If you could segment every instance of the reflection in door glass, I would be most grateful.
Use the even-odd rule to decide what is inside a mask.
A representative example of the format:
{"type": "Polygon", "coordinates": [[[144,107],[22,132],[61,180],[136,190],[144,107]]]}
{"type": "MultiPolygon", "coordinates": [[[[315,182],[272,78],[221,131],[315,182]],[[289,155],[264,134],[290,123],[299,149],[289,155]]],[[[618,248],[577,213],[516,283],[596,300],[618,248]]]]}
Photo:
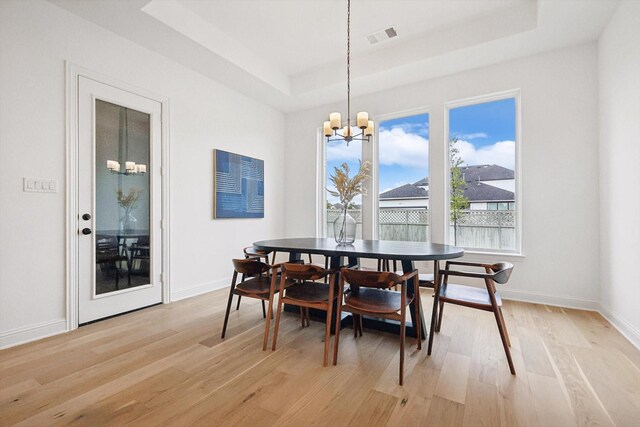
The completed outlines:
{"type": "Polygon", "coordinates": [[[150,115],[104,101],[96,100],[95,109],[95,130],[96,134],[95,165],[95,236],[96,247],[95,291],[97,295],[143,285],[150,284],[150,175],[150,115]]]}

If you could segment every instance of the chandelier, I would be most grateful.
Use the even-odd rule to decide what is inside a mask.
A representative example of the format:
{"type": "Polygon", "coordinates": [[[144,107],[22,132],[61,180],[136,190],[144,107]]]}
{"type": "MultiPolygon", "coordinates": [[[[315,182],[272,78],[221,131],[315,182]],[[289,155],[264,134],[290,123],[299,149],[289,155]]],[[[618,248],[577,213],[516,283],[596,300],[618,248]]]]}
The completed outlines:
{"type": "Polygon", "coordinates": [[[367,112],[358,112],[356,116],[356,125],[360,132],[355,134],[351,128],[350,111],[350,0],[347,3],[347,112],[346,125],[342,127],[342,120],[340,112],[334,112],[329,115],[329,120],[324,122],[323,129],[323,135],[327,138],[327,142],[334,141],[345,141],[347,145],[353,140],[360,141],[365,141],[369,142],[370,138],[373,134],[374,122],[370,120],[367,112]],[[342,128],[340,133],[337,131],[342,128]]]}
{"type": "MultiPolygon", "coordinates": [[[[145,174],[147,170],[146,164],[136,164],[135,162],[126,160],[124,161],[125,167],[124,171],[121,171],[121,165],[119,161],[113,160],[107,160],[107,168],[111,173],[125,175],[145,174]]],[[[119,147],[126,147],[126,150],[124,158],[128,159],[129,132],[128,125],[128,108],[124,108],[120,110],[119,125],[119,147]]]]}

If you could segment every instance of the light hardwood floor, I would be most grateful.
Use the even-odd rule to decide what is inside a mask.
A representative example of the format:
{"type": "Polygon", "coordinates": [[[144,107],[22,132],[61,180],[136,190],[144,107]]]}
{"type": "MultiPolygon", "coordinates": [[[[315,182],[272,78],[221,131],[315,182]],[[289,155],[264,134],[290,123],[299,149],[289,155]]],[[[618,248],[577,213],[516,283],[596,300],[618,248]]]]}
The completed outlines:
{"type": "MultiPolygon", "coordinates": [[[[477,425],[496,426],[537,425],[599,425],[640,426],[640,353],[597,313],[505,301],[505,318],[510,333],[517,376],[510,375],[492,314],[448,305],[445,309],[442,331],[435,336],[433,356],[416,351],[413,340],[408,340],[404,387],[397,386],[398,344],[396,336],[365,330],[364,336],[354,339],[350,329],[343,331],[338,366],[322,367],[323,325],[313,321],[310,328],[301,329],[298,317],[288,314],[283,317],[278,351],[262,351],[263,322],[259,302],[243,300],[240,310],[232,312],[226,341],[219,338],[227,292],[223,290],[165,306],[159,306],[84,327],[73,332],[0,352],[0,425],[180,425],[236,425],[265,426],[342,425],[373,426],[477,425]]],[[[431,308],[430,291],[423,290],[423,307],[428,313],[431,308]]]]}

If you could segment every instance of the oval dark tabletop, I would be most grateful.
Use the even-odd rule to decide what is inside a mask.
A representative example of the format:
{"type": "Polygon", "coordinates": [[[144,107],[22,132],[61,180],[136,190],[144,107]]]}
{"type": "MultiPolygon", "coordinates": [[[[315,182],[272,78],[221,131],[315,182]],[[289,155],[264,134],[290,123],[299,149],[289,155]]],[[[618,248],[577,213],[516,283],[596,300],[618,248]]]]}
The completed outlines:
{"type": "Polygon", "coordinates": [[[289,238],[287,239],[277,239],[254,242],[253,245],[256,249],[281,252],[293,252],[317,254],[332,256],[341,256],[365,258],[408,260],[442,260],[463,257],[464,249],[454,246],[441,244],[422,242],[389,241],[381,240],[356,240],[352,245],[338,245],[333,238],[289,238]]]}

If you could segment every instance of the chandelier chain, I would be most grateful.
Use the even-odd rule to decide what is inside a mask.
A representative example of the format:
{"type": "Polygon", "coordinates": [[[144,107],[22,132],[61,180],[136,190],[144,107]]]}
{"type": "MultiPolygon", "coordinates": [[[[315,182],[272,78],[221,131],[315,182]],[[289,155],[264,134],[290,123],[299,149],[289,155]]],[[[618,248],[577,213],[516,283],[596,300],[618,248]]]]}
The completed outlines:
{"type": "Polygon", "coordinates": [[[348,100],[347,117],[347,126],[350,126],[350,0],[348,0],[347,23],[347,88],[348,100]]]}

